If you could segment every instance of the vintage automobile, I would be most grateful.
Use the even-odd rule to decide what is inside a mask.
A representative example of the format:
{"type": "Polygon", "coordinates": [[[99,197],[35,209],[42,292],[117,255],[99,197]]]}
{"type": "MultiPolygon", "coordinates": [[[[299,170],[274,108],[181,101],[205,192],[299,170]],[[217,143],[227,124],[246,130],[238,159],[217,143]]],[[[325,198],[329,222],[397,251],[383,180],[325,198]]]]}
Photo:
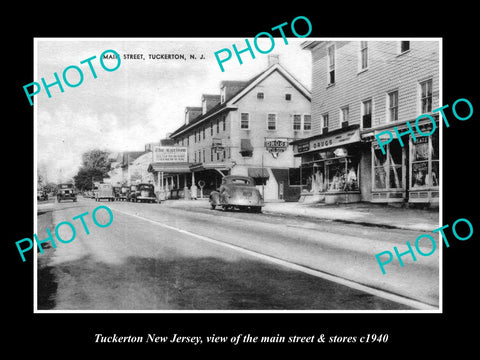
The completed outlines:
{"type": "Polygon", "coordinates": [[[149,202],[154,203],[158,201],[154,191],[154,187],[153,184],[141,183],[142,184],[138,184],[136,188],[135,201],[140,202],[149,202]]]}
{"type": "Polygon", "coordinates": [[[265,205],[263,199],[259,191],[256,187],[253,178],[245,176],[228,175],[228,176],[223,177],[221,185],[218,191],[212,191],[209,197],[209,201],[212,209],[216,209],[216,206],[221,206],[223,210],[227,210],[236,208],[242,210],[250,210],[256,212],[261,212],[261,208],[265,205]]]}
{"type": "Polygon", "coordinates": [[[136,201],[136,193],[137,185],[131,185],[128,189],[126,199],[127,201],[134,202],[136,201]]]}
{"type": "Polygon", "coordinates": [[[64,200],[71,200],[75,202],[77,201],[77,196],[75,190],[74,185],[69,183],[63,183],[65,184],[60,184],[58,185],[57,196],[57,201],[60,202],[64,200]]]}
{"type": "Polygon", "coordinates": [[[117,200],[122,201],[126,201],[129,191],[129,187],[127,186],[121,186],[120,191],[119,191],[117,200]]]}
{"type": "Polygon", "coordinates": [[[107,199],[109,201],[113,201],[115,200],[115,196],[113,188],[114,187],[110,184],[99,184],[98,186],[98,190],[96,194],[95,199],[97,201],[99,201],[103,199],[107,199]]]}
{"type": "Polygon", "coordinates": [[[48,195],[46,191],[44,190],[38,190],[37,193],[37,200],[48,200],[48,195]]]}

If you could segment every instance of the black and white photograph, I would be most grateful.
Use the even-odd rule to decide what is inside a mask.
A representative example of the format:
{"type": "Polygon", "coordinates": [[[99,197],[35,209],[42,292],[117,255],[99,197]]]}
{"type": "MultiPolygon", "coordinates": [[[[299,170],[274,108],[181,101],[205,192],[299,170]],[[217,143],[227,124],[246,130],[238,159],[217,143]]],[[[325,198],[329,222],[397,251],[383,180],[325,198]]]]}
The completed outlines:
{"type": "Polygon", "coordinates": [[[209,310],[256,311],[292,310],[335,311],[430,311],[440,309],[441,248],[431,232],[439,227],[441,121],[437,115],[415,122],[418,115],[431,113],[441,102],[441,39],[287,39],[267,37],[252,44],[246,39],[143,40],[37,39],[36,48],[38,75],[42,74],[43,93],[36,94],[37,158],[37,236],[42,242],[37,253],[37,310],[42,311],[106,310],[195,311],[209,310]],[[248,50],[225,62],[218,61],[234,46],[248,50]],[[65,68],[58,83],[51,82],[57,68],[65,68]],[[264,56],[256,50],[274,48],[264,56]],[[416,125],[408,134],[407,121],[416,125]]]}
{"type": "MultiPolygon", "coordinates": [[[[231,350],[290,349],[301,352],[351,349],[371,354],[416,343],[430,346],[453,328],[458,330],[474,310],[476,223],[475,151],[477,100],[470,84],[478,75],[472,56],[459,56],[470,35],[454,36],[448,28],[365,29],[328,27],[322,16],[306,12],[287,11],[281,16],[223,19],[207,31],[199,21],[182,20],[182,29],[159,24],[157,31],[115,31],[109,27],[89,32],[33,30],[17,47],[24,49],[16,64],[15,99],[19,115],[11,119],[4,133],[13,138],[20,136],[15,156],[7,169],[5,194],[16,208],[8,214],[8,257],[13,266],[11,300],[15,305],[19,324],[41,335],[35,343],[55,332],[60,342],[86,351],[131,349],[139,354],[172,350],[227,352],[231,350]]],[[[464,340],[450,334],[442,347],[472,340],[469,331],[464,340]]]]}

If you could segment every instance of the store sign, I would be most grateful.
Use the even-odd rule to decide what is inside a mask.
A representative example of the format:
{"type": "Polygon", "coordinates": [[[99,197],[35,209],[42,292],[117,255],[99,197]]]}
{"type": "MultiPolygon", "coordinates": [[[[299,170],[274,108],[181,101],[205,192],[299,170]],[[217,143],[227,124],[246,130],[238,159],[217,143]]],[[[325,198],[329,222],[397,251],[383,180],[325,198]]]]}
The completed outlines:
{"type": "Polygon", "coordinates": [[[359,129],[354,130],[350,131],[344,133],[327,136],[321,136],[323,137],[312,140],[308,143],[303,143],[298,145],[297,149],[298,153],[314,150],[320,150],[326,148],[338,146],[351,143],[360,142],[360,136],[359,129]]]}
{"type": "Polygon", "coordinates": [[[167,146],[154,146],[153,149],[153,162],[172,162],[170,163],[179,162],[187,162],[187,147],[167,146]]]}
{"type": "Polygon", "coordinates": [[[289,142],[287,138],[265,138],[265,147],[267,151],[271,153],[274,158],[277,158],[279,153],[283,152],[288,148],[289,142]]]}

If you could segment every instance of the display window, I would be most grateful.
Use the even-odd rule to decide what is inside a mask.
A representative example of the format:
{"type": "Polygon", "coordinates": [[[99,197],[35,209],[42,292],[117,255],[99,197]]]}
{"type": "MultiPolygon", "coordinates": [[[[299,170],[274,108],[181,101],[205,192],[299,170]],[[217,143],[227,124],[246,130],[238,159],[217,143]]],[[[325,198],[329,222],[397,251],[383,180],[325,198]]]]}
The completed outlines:
{"type": "Polygon", "coordinates": [[[439,140],[438,133],[436,133],[431,136],[419,138],[418,137],[416,142],[411,141],[411,188],[432,187],[439,187],[439,140]]]}
{"type": "Polygon", "coordinates": [[[372,147],[373,169],[374,178],[373,185],[373,190],[381,190],[394,189],[396,190],[404,188],[404,169],[403,165],[405,156],[403,147],[401,147],[399,143],[391,143],[386,146],[387,147],[384,155],[377,143],[373,143],[372,147]]]}
{"type": "Polygon", "coordinates": [[[325,162],[327,181],[327,191],[359,191],[358,178],[358,162],[355,158],[344,157],[344,158],[328,160],[325,162]]]}

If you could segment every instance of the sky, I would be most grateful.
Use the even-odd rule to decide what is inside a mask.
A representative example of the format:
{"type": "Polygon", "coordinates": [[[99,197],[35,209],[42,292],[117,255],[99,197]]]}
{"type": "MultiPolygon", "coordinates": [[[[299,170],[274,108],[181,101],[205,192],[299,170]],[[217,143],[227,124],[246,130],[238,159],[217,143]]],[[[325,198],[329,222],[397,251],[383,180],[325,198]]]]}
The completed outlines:
{"type": "MultiPolygon", "coordinates": [[[[243,65],[239,63],[234,54],[231,59],[223,64],[226,71],[221,71],[213,53],[227,47],[232,51],[232,43],[240,50],[245,48],[245,38],[163,39],[91,39],[65,38],[53,39],[37,38],[36,43],[36,70],[33,81],[40,83],[43,77],[48,85],[55,82],[54,73],[58,74],[65,92],[56,85],[50,86],[51,97],[49,98],[43,86],[39,94],[34,96],[37,138],[37,168],[50,181],[56,182],[69,180],[76,174],[81,164],[81,154],[95,148],[116,152],[129,151],[143,151],[146,143],[157,142],[182,125],[184,121],[184,109],[188,106],[201,106],[201,94],[219,94],[219,83],[224,80],[248,80],[268,67],[268,54],[262,54],[254,50],[256,59],[252,59],[248,51],[242,54],[243,65]],[[118,69],[110,72],[104,70],[100,63],[100,54],[111,49],[119,53],[122,59],[118,69]],[[186,59],[151,59],[149,54],[184,54],[186,59]],[[72,84],[81,83],[76,87],[68,87],[62,77],[64,69],[72,65],[78,66],[82,70],[83,82],[75,67],[66,72],[67,80],[72,84]],[[95,56],[91,63],[98,78],[94,78],[88,64],[79,62],[95,56]],[[124,54],[143,54],[143,59],[124,59],[124,54]],[[195,55],[195,59],[190,59],[190,54],[195,55]]],[[[275,38],[275,45],[270,54],[280,55],[280,63],[307,88],[311,90],[311,56],[309,51],[301,49],[301,44],[306,39],[288,38],[288,45],[280,38],[275,38]]],[[[260,49],[268,49],[271,45],[269,38],[260,38],[258,45],[260,49]]],[[[105,67],[115,68],[116,60],[105,60],[105,67]]]]}

